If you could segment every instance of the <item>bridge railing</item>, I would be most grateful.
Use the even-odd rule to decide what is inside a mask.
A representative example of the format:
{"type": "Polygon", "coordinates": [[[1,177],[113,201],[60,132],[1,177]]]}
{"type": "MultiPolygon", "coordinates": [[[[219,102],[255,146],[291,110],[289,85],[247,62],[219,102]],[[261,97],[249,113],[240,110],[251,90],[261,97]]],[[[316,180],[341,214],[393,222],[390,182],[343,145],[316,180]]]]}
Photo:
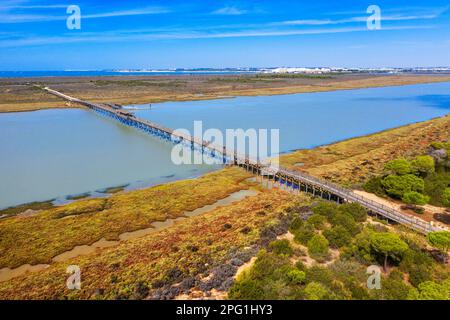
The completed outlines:
{"type": "Polygon", "coordinates": [[[408,225],[423,232],[438,231],[447,230],[447,229],[438,225],[434,225],[414,216],[408,215],[398,211],[393,208],[360,195],[348,189],[339,186],[333,183],[314,177],[302,172],[295,172],[285,169],[280,169],[279,171],[284,174],[293,176],[308,182],[332,192],[341,197],[349,201],[357,202],[390,219],[397,222],[408,225]]]}

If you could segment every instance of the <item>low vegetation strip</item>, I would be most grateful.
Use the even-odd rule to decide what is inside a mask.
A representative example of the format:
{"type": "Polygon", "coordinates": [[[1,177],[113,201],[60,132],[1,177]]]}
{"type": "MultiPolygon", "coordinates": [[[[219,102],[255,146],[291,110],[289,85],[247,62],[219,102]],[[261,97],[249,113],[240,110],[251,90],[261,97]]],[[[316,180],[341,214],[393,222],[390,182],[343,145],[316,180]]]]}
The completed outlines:
{"type": "Polygon", "coordinates": [[[423,154],[433,141],[448,141],[450,137],[450,115],[442,117],[385,131],[332,144],[308,150],[300,150],[280,157],[281,165],[293,170],[305,171],[314,176],[319,177],[348,186],[360,185],[372,176],[382,173],[385,163],[396,158],[403,157],[411,158],[423,154]]]}
{"type": "Polygon", "coordinates": [[[174,298],[177,294],[188,293],[195,287],[206,292],[214,288],[219,289],[223,284],[225,291],[231,284],[229,277],[233,276],[239,264],[249,260],[255,253],[254,249],[271,241],[277,236],[277,224],[301,205],[308,204],[309,200],[306,196],[296,196],[277,190],[267,190],[257,195],[241,201],[183,221],[165,230],[138,239],[134,239],[92,255],[81,257],[62,263],[55,263],[46,270],[0,283],[0,299],[64,299],[68,298],[97,299],[142,299],[148,297],[161,299],[174,298]],[[82,290],[67,290],[66,285],[66,269],[67,265],[78,265],[81,270],[82,290]],[[227,284],[223,282],[228,279],[227,284]]]}
{"type": "Polygon", "coordinates": [[[248,189],[249,185],[245,180],[251,175],[238,168],[227,168],[220,171],[208,174],[198,179],[179,181],[146,189],[119,193],[107,198],[81,200],[64,206],[41,211],[29,216],[18,216],[0,220],[0,268],[6,267],[13,268],[25,264],[49,263],[54,256],[80,245],[89,245],[102,238],[109,240],[116,240],[119,234],[149,227],[154,222],[183,216],[186,211],[191,211],[222,199],[239,190],[248,189]]]}

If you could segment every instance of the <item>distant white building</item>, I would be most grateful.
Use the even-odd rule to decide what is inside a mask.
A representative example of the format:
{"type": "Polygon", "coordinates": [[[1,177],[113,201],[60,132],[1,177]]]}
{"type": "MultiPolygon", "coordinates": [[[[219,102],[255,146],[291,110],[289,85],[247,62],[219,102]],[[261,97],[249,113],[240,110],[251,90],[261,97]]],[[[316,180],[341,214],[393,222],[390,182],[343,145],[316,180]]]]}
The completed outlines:
{"type": "Polygon", "coordinates": [[[267,71],[267,73],[288,74],[294,73],[305,74],[317,74],[328,73],[332,71],[332,69],[328,68],[306,68],[300,67],[302,68],[298,68],[280,67],[282,68],[278,68],[272,69],[267,71]]]}

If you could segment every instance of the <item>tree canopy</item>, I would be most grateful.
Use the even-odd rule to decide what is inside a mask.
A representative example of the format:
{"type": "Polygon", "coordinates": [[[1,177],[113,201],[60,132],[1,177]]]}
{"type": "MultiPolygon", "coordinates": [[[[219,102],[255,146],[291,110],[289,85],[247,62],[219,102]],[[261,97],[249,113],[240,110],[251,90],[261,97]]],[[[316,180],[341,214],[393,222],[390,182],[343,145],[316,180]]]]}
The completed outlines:
{"type": "Polygon", "coordinates": [[[439,249],[445,253],[446,255],[450,247],[450,232],[448,231],[440,231],[438,232],[432,232],[428,233],[427,238],[429,243],[433,246],[439,249]]]}
{"type": "Polygon", "coordinates": [[[408,245],[402,240],[400,238],[397,234],[391,233],[374,233],[371,237],[370,242],[372,247],[374,251],[383,255],[384,257],[384,268],[387,269],[387,261],[388,257],[394,260],[400,260],[401,256],[409,249],[408,245]]]}
{"type": "Polygon", "coordinates": [[[427,204],[430,198],[431,197],[422,194],[415,191],[410,191],[403,194],[402,201],[408,204],[419,205],[423,205],[427,204]]]}
{"type": "Polygon", "coordinates": [[[392,174],[403,175],[407,174],[412,173],[412,166],[410,162],[403,158],[398,158],[400,159],[395,159],[390,161],[385,165],[385,169],[388,173],[392,174]]]}
{"type": "Polygon", "coordinates": [[[396,198],[401,199],[405,193],[413,191],[421,193],[424,191],[424,180],[414,175],[410,174],[406,174],[404,175],[390,175],[385,178],[382,183],[387,193],[391,196],[396,198]]]}
{"type": "Polygon", "coordinates": [[[426,175],[435,172],[435,165],[434,160],[431,156],[427,155],[422,155],[424,156],[419,156],[414,159],[411,163],[413,170],[423,175],[426,175]]]}

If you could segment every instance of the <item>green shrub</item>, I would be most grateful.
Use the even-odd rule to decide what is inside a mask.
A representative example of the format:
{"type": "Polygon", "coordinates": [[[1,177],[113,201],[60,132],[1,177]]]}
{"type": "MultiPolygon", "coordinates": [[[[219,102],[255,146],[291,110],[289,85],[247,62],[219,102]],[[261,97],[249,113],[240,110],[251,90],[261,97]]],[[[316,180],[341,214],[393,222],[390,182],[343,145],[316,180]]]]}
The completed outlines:
{"type": "Polygon", "coordinates": [[[229,299],[236,300],[264,300],[264,289],[260,282],[252,279],[246,278],[235,282],[230,289],[228,295],[229,299]]]}
{"type": "Polygon", "coordinates": [[[329,218],[334,215],[337,211],[338,209],[338,205],[334,203],[322,201],[323,202],[321,202],[312,208],[313,213],[316,214],[322,215],[328,218],[329,218]]]}
{"type": "Polygon", "coordinates": [[[442,201],[443,205],[450,208],[450,188],[446,188],[443,193],[442,196],[442,201]]]}
{"type": "Polygon", "coordinates": [[[418,172],[420,174],[424,176],[435,172],[435,165],[434,160],[431,156],[427,155],[422,155],[424,156],[417,156],[411,163],[414,172],[418,172]]]}
{"type": "Polygon", "coordinates": [[[262,279],[266,277],[271,277],[275,273],[276,269],[280,268],[286,265],[290,265],[289,259],[287,257],[274,254],[275,253],[266,252],[265,250],[261,250],[258,254],[255,262],[251,270],[251,277],[254,279],[262,279]]]}
{"type": "Polygon", "coordinates": [[[289,230],[292,232],[301,228],[304,224],[303,218],[297,217],[295,218],[294,218],[289,227],[289,230]]]}
{"type": "Polygon", "coordinates": [[[367,217],[367,211],[364,207],[357,203],[344,203],[346,204],[342,204],[339,208],[339,212],[343,213],[344,214],[348,214],[353,217],[355,221],[359,222],[363,222],[366,221],[367,217]]]}
{"type": "Polygon", "coordinates": [[[412,166],[410,162],[405,159],[401,158],[399,159],[395,159],[388,162],[385,166],[385,171],[391,174],[399,175],[403,175],[410,174],[412,171],[412,166]]]}
{"type": "Polygon", "coordinates": [[[310,239],[314,236],[315,232],[313,227],[309,224],[305,224],[305,225],[297,230],[294,231],[294,239],[295,241],[300,243],[301,244],[306,245],[310,239]]]}
{"type": "Polygon", "coordinates": [[[290,244],[289,240],[285,239],[281,240],[278,240],[272,241],[269,245],[270,252],[271,251],[275,253],[275,254],[280,255],[292,256],[293,252],[293,250],[290,244]]]}
{"type": "Polygon", "coordinates": [[[317,229],[323,229],[327,220],[325,216],[319,214],[315,214],[311,216],[310,216],[308,220],[308,224],[309,223],[315,227],[317,229]]]}
{"type": "Polygon", "coordinates": [[[368,228],[364,228],[362,232],[355,237],[354,244],[349,247],[348,251],[348,255],[351,255],[359,261],[366,264],[370,264],[375,262],[377,258],[373,255],[373,251],[371,245],[371,237],[374,232],[368,228]]]}
{"type": "Polygon", "coordinates": [[[293,269],[287,273],[287,277],[288,277],[290,283],[295,284],[303,284],[305,281],[306,277],[306,273],[304,271],[296,270],[298,269],[293,269]]]}
{"type": "Polygon", "coordinates": [[[323,234],[329,242],[332,247],[337,248],[341,248],[341,247],[349,245],[351,242],[352,237],[351,235],[347,230],[347,229],[340,225],[337,225],[330,229],[324,231],[323,234]]]}
{"type": "Polygon", "coordinates": [[[321,284],[314,282],[310,282],[306,287],[304,291],[307,299],[310,300],[320,300],[327,299],[329,292],[327,288],[321,284]]]}
{"type": "Polygon", "coordinates": [[[296,262],[295,266],[298,270],[302,271],[306,271],[307,269],[307,268],[304,263],[300,260],[296,262]]]}
{"type": "Polygon", "coordinates": [[[397,279],[394,277],[389,276],[388,278],[383,278],[381,282],[381,290],[375,290],[371,291],[376,294],[376,298],[380,299],[389,300],[406,300],[409,294],[409,291],[412,287],[408,285],[401,279],[397,279]]]}
{"type": "Polygon", "coordinates": [[[329,251],[329,243],[327,239],[322,235],[318,234],[316,234],[307,242],[308,251],[311,257],[316,258],[322,258],[327,256],[329,251]]]}
{"type": "Polygon", "coordinates": [[[315,265],[311,267],[306,271],[306,283],[315,282],[321,283],[325,285],[326,286],[331,286],[334,280],[334,275],[331,271],[331,270],[325,267],[315,265]]]}
{"type": "Polygon", "coordinates": [[[436,150],[444,149],[444,143],[440,142],[432,142],[431,145],[432,148],[436,150]]]}
{"type": "Polygon", "coordinates": [[[446,283],[442,284],[442,285],[431,281],[427,281],[420,284],[417,289],[412,289],[409,291],[408,298],[410,300],[450,300],[450,293],[448,287],[446,283]]]}
{"type": "Polygon", "coordinates": [[[409,192],[414,191],[421,193],[424,191],[424,180],[414,175],[410,174],[400,176],[396,175],[390,175],[383,179],[382,183],[385,190],[387,194],[395,198],[401,199],[405,193],[409,192]]]}
{"type": "Polygon", "coordinates": [[[447,255],[447,253],[450,247],[450,232],[448,231],[441,231],[437,232],[432,232],[428,233],[427,238],[428,242],[433,246],[437,248],[442,251],[443,254],[447,255]]]}
{"type": "Polygon", "coordinates": [[[343,227],[353,236],[354,236],[359,233],[361,229],[359,225],[355,222],[355,220],[352,216],[348,214],[339,213],[332,217],[330,221],[333,226],[337,226],[339,225],[343,227]]]}
{"type": "Polygon", "coordinates": [[[405,272],[409,274],[409,280],[412,285],[417,287],[420,283],[431,280],[431,276],[433,268],[434,260],[426,253],[420,250],[422,249],[412,250],[411,249],[406,251],[400,264],[400,269],[405,272]]]}
{"type": "Polygon", "coordinates": [[[415,191],[410,191],[403,194],[402,201],[408,204],[419,205],[423,205],[427,204],[430,199],[430,197],[422,194],[415,191]]]}
{"type": "Polygon", "coordinates": [[[450,191],[445,191],[450,184],[450,173],[440,170],[440,172],[436,172],[430,175],[425,178],[425,184],[424,193],[430,197],[430,203],[434,205],[441,206],[450,206],[449,202],[446,205],[446,201],[449,201],[450,197],[450,191]]]}
{"type": "Polygon", "coordinates": [[[363,186],[363,190],[367,192],[372,193],[379,196],[385,196],[386,194],[382,182],[384,177],[378,176],[377,177],[373,177],[368,180],[363,186]]]}

